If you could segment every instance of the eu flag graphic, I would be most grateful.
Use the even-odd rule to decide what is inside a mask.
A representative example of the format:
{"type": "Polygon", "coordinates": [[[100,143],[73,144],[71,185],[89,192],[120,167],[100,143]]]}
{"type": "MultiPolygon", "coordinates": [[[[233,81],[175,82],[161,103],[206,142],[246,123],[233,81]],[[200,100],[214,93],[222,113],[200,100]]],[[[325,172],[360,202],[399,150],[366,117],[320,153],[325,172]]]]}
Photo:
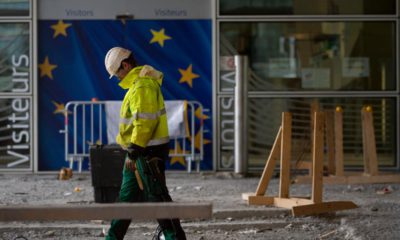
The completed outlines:
{"type": "MultiPolygon", "coordinates": [[[[139,65],[149,64],[165,74],[162,87],[165,100],[180,100],[199,101],[211,114],[212,98],[212,60],[211,37],[211,20],[129,20],[125,21],[115,20],[40,20],[39,25],[39,74],[38,78],[39,110],[39,171],[57,170],[69,164],[65,161],[64,136],[58,132],[64,127],[65,104],[70,101],[89,101],[94,98],[101,100],[122,100],[126,92],[119,87],[117,79],[110,79],[104,67],[104,57],[109,49],[116,46],[120,46],[132,50],[139,65]]],[[[204,127],[204,159],[201,164],[201,170],[212,170],[212,149],[211,145],[212,129],[212,122],[211,117],[196,112],[196,121],[201,121],[204,127]]],[[[186,162],[178,157],[173,157],[167,165],[168,169],[185,169],[186,162]]],[[[84,169],[88,167],[88,161],[84,161],[84,169]]],[[[195,145],[198,149],[200,143],[196,141],[195,145]]]]}

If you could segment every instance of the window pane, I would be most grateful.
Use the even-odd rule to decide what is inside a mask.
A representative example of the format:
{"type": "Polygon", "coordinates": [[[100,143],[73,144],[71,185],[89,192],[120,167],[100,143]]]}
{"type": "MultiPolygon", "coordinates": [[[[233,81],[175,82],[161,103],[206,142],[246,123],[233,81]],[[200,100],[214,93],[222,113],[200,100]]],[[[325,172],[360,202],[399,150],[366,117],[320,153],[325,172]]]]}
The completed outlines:
{"type": "Polygon", "coordinates": [[[369,14],[373,15],[396,14],[396,0],[384,0],[380,1],[372,0],[219,0],[220,14],[223,15],[342,15],[350,15],[369,14]]]}
{"type": "Polygon", "coordinates": [[[29,78],[30,74],[30,60],[29,56],[30,50],[30,44],[29,37],[30,39],[29,24],[27,23],[0,23],[0,92],[22,93],[26,93],[30,91],[30,83],[29,78]]]}
{"type": "Polygon", "coordinates": [[[4,17],[5,16],[29,16],[30,9],[30,5],[29,0],[0,0],[0,16],[4,17]]]}
{"type": "MultiPolygon", "coordinates": [[[[396,28],[395,22],[389,21],[372,22],[368,21],[350,21],[347,22],[221,22],[220,47],[221,59],[240,53],[249,57],[251,77],[249,81],[249,91],[294,90],[301,91],[326,90],[324,91],[340,90],[367,91],[396,90],[396,28]]],[[[220,92],[228,88],[235,83],[221,78],[220,92]]],[[[226,76],[225,69],[221,68],[221,76],[226,76]]]]}
{"type": "Polygon", "coordinates": [[[31,110],[30,101],[28,98],[8,98],[6,99],[0,99],[0,169],[9,169],[22,168],[26,169],[30,168],[31,160],[31,153],[30,148],[31,144],[30,123],[31,110]]]}
{"type": "MultiPolygon", "coordinates": [[[[318,99],[304,98],[292,98],[288,99],[268,98],[249,98],[249,123],[248,134],[249,144],[248,148],[249,158],[249,167],[263,167],[271,149],[277,134],[281,121],[281,113],[287,111],[292,113],[292,162],[311,161],[311,108],[316,109],[320,109],[320,111],[333,110],[338,106],[343,107],[343,132],[344,164],[348,167],[363,167],[363,153],[361,111],[362,107],[368,105],[372,106],[374,119],[374,125],[378,162],[379,166],[387,166],[394,167],[396,164],[396,134],[397,130],[396,121],[396,99],[392,98],[322,98],[318,99]]],[[[327,158],[327,153],[325,147],[325,158],[327,158]]]]}

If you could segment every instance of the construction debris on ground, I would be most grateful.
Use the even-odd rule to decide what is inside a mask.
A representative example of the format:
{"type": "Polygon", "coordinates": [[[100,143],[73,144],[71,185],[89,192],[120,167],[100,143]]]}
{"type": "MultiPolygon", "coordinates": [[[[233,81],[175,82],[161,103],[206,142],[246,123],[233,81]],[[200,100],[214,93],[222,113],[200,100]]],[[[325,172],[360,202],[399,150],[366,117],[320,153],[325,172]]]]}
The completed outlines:
{"type": "MultiPolygon", "coordinates": [[[[248,205],[242,198],[241,193],[255,191],[260,177],[242,178],[229,173],[212,173],[192,174],[167,172],[167,182],[172,198],[178,202],[185,202],[200,203],[209,202],[213,203],[213,218],[209,220],[181,220],[189,239],[225,239],[357,239],[397,239],[400,235],[400,184],[329,185],[325,185],[323,191],[323,199],[328,200],[351,200],[360,208],[317,216],[293,217],[288,209],[272,207],[248,205]]],[[[17,204],[32,205],[55,204],[92,204],[94,200],[94,194],[90,174],[74,174],[70,180],[60,181],[58,175],[36,175],[6,174],[0,176],[0,204],[4,206],[17,204]]],[[[102,239],[109,226],[109,221],[96,220],[98,221],[46,222],[1,222],[0,227],[0,240],[27,239],[32,240],[55,239],[66,239],[70,240],[87,239],[102,239]]],[[[156,228],[156,221],[151,222],[138,222],[132,224],[125,239],[151,239],[156,228]]],[[[290,189],[290,196],[310,196],[310,184],[293,184],[290,189]]],[[[267,195],[277,195],[279,187],[278,179],[272,179],[267,190],[267,195]]]]}

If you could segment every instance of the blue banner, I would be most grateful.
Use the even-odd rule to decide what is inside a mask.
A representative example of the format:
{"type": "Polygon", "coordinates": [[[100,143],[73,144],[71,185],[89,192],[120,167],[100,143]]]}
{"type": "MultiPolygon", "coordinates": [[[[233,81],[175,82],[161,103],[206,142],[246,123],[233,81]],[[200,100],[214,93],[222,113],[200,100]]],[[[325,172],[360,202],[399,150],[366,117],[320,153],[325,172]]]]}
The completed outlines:
{"type": "MultiPolygon", "coordinates": [[[[211,36],[211,20],[130,20],[126,21],[114,20],[75,20],[71,21],[53,20],[39,20],[39,74],[38,78],[39,110],[38,124],[39,128],[39,171],[57,170],[69,164],[65,161],[64,136],[58,132],[64,128],[64,108],[66,103],[70,101],[90,101],[94,98],[101,100],[122,100],[126,92],[118,86],[118,80],[109,78],[104,66],[104,57],[109,49],[116,46],[121,46],[132,50],[136,59],[140,65],[147,64],[165,73],[162,88],[165,100],[195,100],[200,102],[204,108],[212,112],[212,62],[211,36]]],[[[205,155],[201,165],[202,170],[212,170],[212,122],[210,114],[206,115],[199,114],[196,119],[204,124],[204,143],[205,155]]],[[[181,158],[172,158],[167,165],[167,169],[185,169],[186,162],[181,158]]],[[[88,160],[84,164],[84,170],[88,167],[88,160]]]]}

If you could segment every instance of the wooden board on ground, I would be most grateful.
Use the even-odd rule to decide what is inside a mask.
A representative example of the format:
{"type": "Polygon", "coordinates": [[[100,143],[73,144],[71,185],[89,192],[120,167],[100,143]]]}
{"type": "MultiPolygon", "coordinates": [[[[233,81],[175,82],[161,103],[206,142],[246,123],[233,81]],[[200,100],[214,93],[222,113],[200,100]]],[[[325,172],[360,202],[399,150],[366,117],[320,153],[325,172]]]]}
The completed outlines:
{"type": "Polygon", "coordinates": [[[295,216],[308,215],[323,214],[321,213],[335,212],[341,210],[347,210],[357,208],[357,205],[350,201],[333,201],[331,202],[325,202],[306,205],[296,206],[295,205],[292,209],[292,214],[295,216]]]}
{"type": "Polygon", "coordinates": [[[253,193],[243,193],[242,198],[248,201],[248,204],[253,205],[270,205],[283,208],[292,209],[292,216],[312,215],[335,212],[342,210],[347,210],[357,208],[357,205],[350,201],[336,201],[316,203],[309,199],[294,197],[289,198],[285,198],[262,196],[258,196],[253,193]]]}
{"type": "Polygon", "coordinates": [[[211,203],[186,203],[164,202],[162,203],[125,203],[103,204],[77,205],[13,205],[0,207],[0,221],[26,221],[49,220],[100,220],[123,219],[132,219],[145,220],[171,218],[194,219],[207,219],[212,217],[212,207],[211,203]]]}

